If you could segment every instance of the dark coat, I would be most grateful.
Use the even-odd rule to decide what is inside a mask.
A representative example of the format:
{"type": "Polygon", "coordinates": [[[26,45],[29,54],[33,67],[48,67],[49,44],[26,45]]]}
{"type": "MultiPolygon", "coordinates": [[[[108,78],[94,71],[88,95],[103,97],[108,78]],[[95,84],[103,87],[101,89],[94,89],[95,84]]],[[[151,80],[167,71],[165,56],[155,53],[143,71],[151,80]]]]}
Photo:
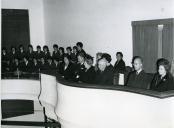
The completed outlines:
{"type": "Polygon", "coordinates": [[[63,79],[70,80],[74,80],[75,75],[74,72],[74,65],[71,63],[70,62],[68,66],[65,70],[65,65],[66,64],[62,63],[59,68],[59,73],[65,78],[63,79]]]}
{"type": "Polygon", "coordinates": [[[96,83],[96,84],[105,85],[112,85],[113,83],[114,73],[114,69],[112,65],[109,65],[108,68],[107,66],[103,72],[99,71],[96,73],[96,81],[95,79],[96,83]]]}
{"type": "Polygon", "coordinates": [[[38,61],[35,65],[33,62],[32,72],[37,73],[38,73],[40,69],[40,65],[41,66],[39,62],[38,61]]]}
{"type": "Polygon", "coordinates": [[[18,51],[17,56],[20,62],[22,62],[24,58],[25,56],[26,58],[26,54],[24,50],[23,52],[19,52],[18,51]]]}
{"type": "Polygon", "coordinates": [[[81,82],[92,84],[95,83],[95,78],[96,74],[93,66],[92,66],[87,70],[85,70],[82,74],[79,79],[81,82]]]}
{"type": "Polygon", "coordinates": [[[77,58],[77,54],[73,53],[71,55],[71,59],[72,63],[77,63],[78,59],[77,58]]]}
{"type": "Polygon", "coordinates": [[[138,88],[147,89],[149,88],[149,85],[150,81],[148,79],[148,75],[142,70],[137,76],[136,71],[130,72],[128,76],[128,79],[126,83],[127,86],[138,88]]]}
{"type": "Polygon", "coordinates": [[[52,54],[52,59],[55,60],[59,61],[60,56],[59,51],[55,52],[54,50],[52,54]]]}
{"type": "Polygon", "coordinates": [[[36,51],[35,53],[35,57],[39,62],[40,60],[44,55],[43,56],[43,51],[39,52],[36,51]]]}
{"type": "Polygon", "coordinates": [[[49,50],[47,53],[43,53],[43,57],[46,62],[51,56],[49,50]]]}
{"type": "Polygon", "coordinates": [[[32,72],[33,64],[32,62],[28,61],[28,64],[27,64],[24,62],[21,63],[21,71],[23,72],[27,72],[31,73],[32,72]]]}
{"type": "Polygon", "coordinates": [[[171,74],[167,73],[169,74],[166,74],[161,80],[161,77],[157,72],[154,76],[154,77],[151,83],[150,89],[153,90],[162,92],[163,91],[173,90],[174,88],[174,79],[171,74]]]}
{"type": "Polygon", "coordinates": [[[76,64],[75,67],[75,73],[76,81],[79,81],[79,79],[85,71],[86,69],[84,65],[85,64],[76,64]]]}
{"type": "Polygon", "coordinates": [[[20,72],[21,70],[21,64],[20,63],[16,64],[15,62],[11,63],[10,64],[10,72],[14,72],[17,71],[17,68],[20,72]]]}
{"type": "Polygon", "coordinates": [[[114,70],[115,72],[119,72],[120,73],[121,72],[122,74],[125,70],[126,69],[125,62],[121,59],[120,61],[116,61],[114,66],[114,70]]]}
{"type": "Polygon", "coordinates": [[[35,52],[33,51],[34,52],[29,53],[31,52],[27,52],[26,54],[28,58],[28,60],[32,61],[33,59],[34,57],[35,59],[35,52]]]}
{"type": "Polygon", "coordinates": [[[15,58],[18,58],[16,51],[15,53],[10,52],[12,53],[9,54],[9,58],[12,63],[13,63],[15,58]]]}

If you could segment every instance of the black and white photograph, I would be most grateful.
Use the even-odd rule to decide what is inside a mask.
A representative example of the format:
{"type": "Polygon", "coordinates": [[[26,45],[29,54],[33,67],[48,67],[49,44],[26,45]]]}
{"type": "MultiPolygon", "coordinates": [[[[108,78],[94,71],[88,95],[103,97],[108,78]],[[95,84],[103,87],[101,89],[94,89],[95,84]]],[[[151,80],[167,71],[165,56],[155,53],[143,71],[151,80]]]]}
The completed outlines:
{"type": "Polygon", "coordinates": [[[0,0],[1,42],[1,82],[0,86],[1,94],[1,108],[0,115],[2,128],[174,128],[174,0],[0,0]]]}

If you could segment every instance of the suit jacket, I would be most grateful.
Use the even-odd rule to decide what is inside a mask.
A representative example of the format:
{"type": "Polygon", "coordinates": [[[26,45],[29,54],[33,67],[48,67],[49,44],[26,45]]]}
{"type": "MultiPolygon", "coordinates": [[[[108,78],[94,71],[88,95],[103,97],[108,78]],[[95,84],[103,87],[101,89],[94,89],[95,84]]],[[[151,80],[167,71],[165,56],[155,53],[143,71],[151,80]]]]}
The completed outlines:
{"type": "Polygon", "coordinates": [[[59,61],[60,56],[59,51],[55,52],[56,51],[53,51],[52,56],[53,59],[59,61]]]}
{"type": "Polygon", "coordinates": [[[113,83],[114,73],[114,69],[112,65],[109,65],[108,68],[107,66],[103,72],[99,71],[101,70],[97,71],[96,76],[96,81],[95,79],[96,83],[96,84],[105,85],[112,85],[113,83]]]}
{"type": "Polygon", "coordinates": [[[82,51],[78,51],[78,53],[77,54],[83,53],[82,54],[86,55],[86,51],[85,53],[84,49],[80,50],[82,51]]]}
{"type": "Polygon", "coordinates": [[[38,73],[40,68],[40,63],[38,61],[35,65],[33,62],[32,72],[38,73]]]}
{"type": "Polygon", "coordinates": [[[32,61],[35,56],[35,52],[33,51],[34,52],[29,53],[31,52],[27,52],[27,56],[30,61],[32,61]]]}
{"type": "Polygon", "coordinates": [[[22,62],[24,57],[26,56],[26,54],[24,50],[23,52],[19,52],[18,51],[17,56],[20,62],[22,62]]]}
{"type": "Polygon", "coordinates": [[[16,64],[15,62],[11,63],[10,64],[10,72],[14,72],[18,70],[17,69],[21,71],[21,64],[20,63],[16,64]]]}
{"type": "Polygon", "coordinates": [[[73,53],[71,55],[71,60],[73,63],[77,63],[78,59],[77,58],[77,54],[73,53]]]}
{"type": "Polygon", "coordinates": [[[85,64],[76,64],[75,69],[75,73],[76,81],[79,81],[79,79],[85,71],[86,69],[84,65],[85,64]]]}
{"type": "Polygon", "coordinates": [[[137,76],[136,71],[130,72],[128,76],[128,81],[127,79],[126,85],[132,87],[146,89],[148,89],[149,85],[148,76],[144,71],[143,69],[137,76]]]}
{"type": "Polygon", "coordinates": [[[157,72],[154,76],[154,77],[151,83],[150,89],[153,90],[162,92],[163,91],[173,90],[174,88],[174,79],[170,73],[166,74],[161,80],[161,77],[157,72]]]}
{"type": "Polygon", "coordinates": [[[9,58],[12,63],[13,63],[15,58],[18,58],[17,53],[12,53],[12,51],[9,55],[9,58]]]}
{"type": "Polygon", "coordinates": [[[28,61],[28,64],[27,64],[24,62],[21,63],[21,71],[24,72],[30,72],[31,73],[32,72],[33,64],[32,62],[28,61]]]}
{"type": "Polygon", "coordinates": [[[80,77],[79,80],[85,83],[87,83],[91,84],[95,83],[95,78],[96,74],[93,66],[92,65],[89,69],[84,71],[80,77]]]}
{"type": "Polygon", "coordinates": [[[120,61],[116,61],[115,66],[114,64],[114,68],[115,72],[119,72],[123,73],[125,71],[126,67],[125,66],[125,62],[121,59],[120,61]]]}
{"type": "Polygon", "coordinates": [[[68,67],[65,69],[65,65],[63,62],[61,66],[60,64],[59,73],[65,78],[63,79],[70,80],[74,80],[75,75],[74,72],[74,67],[72,63],[69,63],[68,67]]]}
{"type": "Polygon", "coordinates": [[[39,60],[45,55],[43,55],[43,51],[40,52],[40,53],[36,51],[35,53],[35,57],[38,61],[39,60]]]}
{"type": "Polygon", "coordinates": [[[48,53],[43,53],[43,57],[45,61],[47,61],[49,57],[50,58],[51,57],[50,52],[46,52],[48,53]]]}

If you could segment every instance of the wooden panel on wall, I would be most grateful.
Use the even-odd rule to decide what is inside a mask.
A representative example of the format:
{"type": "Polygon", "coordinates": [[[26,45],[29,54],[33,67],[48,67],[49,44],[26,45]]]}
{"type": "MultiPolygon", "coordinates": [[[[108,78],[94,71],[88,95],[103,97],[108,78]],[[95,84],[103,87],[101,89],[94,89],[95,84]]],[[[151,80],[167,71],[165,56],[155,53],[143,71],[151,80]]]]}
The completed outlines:
{"type": "Polygon", "coordinates": [[[2,9],[2,35],[2,47],[5,47],[9,49],[12,46],[16,46],[16,47],[23,43],[24,47],[27,47],[28,44],[30,44],[30,39],[29,22],[29,17],[28,10],[12,9],[2,9]]]}
{"type": "Polygon", "coordinates": [[[174,19],[172,18],[168,19],[164,19],[152,20],[138,21],[134,21],[132,22],[133,36],[133,55],[136,56],[141,56],[144,60],[144,67],[145,71],[149,73],[153,73],[156,72],[156,63],[157,59],[162,57],[167,59],[171,62],[174,57],[174,19]],[[160,32],[159,25],[161,25],[163,26],[162,31],[162,33],[160,32]],[[159,47],[163,46],[162,47],[162,48],[159,47]],[[158,37],[161,36],[160,38],[158,37]],[[161,41],[162,39],[162,43],[161,41]]]}

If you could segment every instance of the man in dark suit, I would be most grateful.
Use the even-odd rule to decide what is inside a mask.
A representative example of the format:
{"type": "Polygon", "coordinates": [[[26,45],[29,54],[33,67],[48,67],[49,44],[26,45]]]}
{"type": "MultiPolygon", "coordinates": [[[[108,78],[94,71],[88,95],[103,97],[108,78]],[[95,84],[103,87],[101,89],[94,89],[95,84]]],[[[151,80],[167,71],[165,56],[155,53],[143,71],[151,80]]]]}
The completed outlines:
{"type": "Polygon", "coordinates": [[[108,65],[108,61],[104,58],[101,58],[98,63],[99,70],[97,71],[96,76],[96,84],[105,85],[112,85],[113,83],[114,69],[113,71],[112,65],[108,65]]]}
{"type": "Polygon", "coordinates": [[[33,61],[33,59],[35,56],[35,52],[33,50],[33,46],[32,45],[28,45],[28,49],[27,56],[29,61],[33,61]]]}
{"type": "Polygon", "coordinates": [[[23,60],[24,60],[21,64],[21,69],[23,73],[31,73],[32,71],[33,64],[30,60],[29,62],[29,59],[26,55],[23,60]]]}
{"type": "Polygon", "coordinates": [[[76,64],[75,69],[75,80],[78,81],[79,81],[79,79],[85,70],[85,66],[84,63],[85,59],[85,55],[83,53],[79,53],[78,56],[78,64],[76,64]]]}
{"type": "Polygon", "coordinates": [[[41,63],[41,59],[43,56],[43,51],[41,51],[41,46],[38,45],[37,47],[37,51],[35,53],[35,57],[39,63],[40,61],[41,63]]]}
{"type": "Polygon", "coordinates": [[[126,83],[127,86],[138,88],[147,89],[149,88],[150,81],[148,81],[148,76],[143,69],[143,61],[141,57],[137,56],[138,57],[134,58],[133,67],[134,65],[134,71],[130,72],[128,76],[128,79],[126,83]]]}
{"type": "Polygon", "coordinates": [[[60,53],[59,55],[58,45],[56,44],[54,44],[53,47],[54,50],[52,54],[52,59],[55,60],[59,61],[60,53]]]}
{"type": "Polygon", "coordinates": [[[23,45],[20,45],[19,47],[19,51],[17,55],[20,63],[22,63],[24,59],[24,58],[26,55],[26,53],[24,49],[23,45]]]}
{"type": "Polygon", "coordinates": [[[81,53],[85,55],[86,55],[86,53],[83,48],[83,43],[81,42],[77,42],[76,45],[78,50],[78,54],[81,53]]]}
{"type": "Polygon", "coordinates": [[[117,52],[116,55],[117,61],[115,63],[114,68],[114,72],[121,73],[123,73],[125,71],[126,67],[125,66],[125,62],[123,60],[123,54],[121,52],[117,52]]]}
{"type": "Polygon", "coordinates": [[[33,63],[32,72],[37,73],[39,73],[40,69],[40,63],[42,62],[38,62],[36,58],[33,58],[33,63]]]}

